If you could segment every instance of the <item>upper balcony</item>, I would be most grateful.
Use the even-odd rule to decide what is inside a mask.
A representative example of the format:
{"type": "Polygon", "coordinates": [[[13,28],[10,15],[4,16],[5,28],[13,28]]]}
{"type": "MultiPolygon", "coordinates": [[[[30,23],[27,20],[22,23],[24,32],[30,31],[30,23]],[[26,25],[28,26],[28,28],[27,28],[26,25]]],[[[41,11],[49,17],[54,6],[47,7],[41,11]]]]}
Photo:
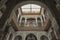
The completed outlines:
{"type": "Polygon", "coordinates": [[[48,16],[46,20],[43,24],[41,24],[43,23],[38,21],[37,23],[33,21],[32,20],[29,24],[29,21],[25,23],[23,20],[21,23],[19,23],[17,22],[15,16],[13,16],[12,20],[12,24],[15,29],[21,31],[43,31],[48,30],[51,26],[51,22],[48,16]]]}

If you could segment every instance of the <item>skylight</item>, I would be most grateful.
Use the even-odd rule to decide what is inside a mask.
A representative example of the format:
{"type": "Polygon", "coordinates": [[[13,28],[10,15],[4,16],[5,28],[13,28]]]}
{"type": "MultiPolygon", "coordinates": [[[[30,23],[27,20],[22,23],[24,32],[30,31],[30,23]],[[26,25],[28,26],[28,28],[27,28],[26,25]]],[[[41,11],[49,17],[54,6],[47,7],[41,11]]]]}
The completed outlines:
{"type": "Polygon", "coordinates": [[[24,5],[20,8],[22,9],[22,13],[40,13],[40,10],[41,6],[34,4],[26,4],[28,5],[24,5]]]}

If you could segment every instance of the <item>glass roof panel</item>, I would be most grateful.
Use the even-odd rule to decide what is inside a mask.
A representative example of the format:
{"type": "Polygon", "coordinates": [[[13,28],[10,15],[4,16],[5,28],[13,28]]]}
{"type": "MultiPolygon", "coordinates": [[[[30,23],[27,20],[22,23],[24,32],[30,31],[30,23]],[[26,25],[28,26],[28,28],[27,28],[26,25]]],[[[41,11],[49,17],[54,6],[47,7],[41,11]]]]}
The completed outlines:
{"type": "Polygon", "coordinates": [[[24,5],[20,8],[30,8],[30,4],[25,4],[27,5],[24,5]]]}
{"type": "Polygon", "coordinates": [[[22,9],[22,13],[39,13],[40,11],[41,6],[34,4],[26,4],[28,5],[24,5],[20,8],[22,9]]]}
{"type": "Polygon", "coordinates": [[[40,9],[32,9],[32,13],[39,13],[40,11],[40,9]]]}
{"type": "Polygon", "coordinates": [[[22,12],[30,12],[30,9],[22,9],[22,12]]]}
{"type": "Polygon", "coordinates": [[[32,8],[41,8],[41,6],[35,4],[31,4],[32,8]]]}

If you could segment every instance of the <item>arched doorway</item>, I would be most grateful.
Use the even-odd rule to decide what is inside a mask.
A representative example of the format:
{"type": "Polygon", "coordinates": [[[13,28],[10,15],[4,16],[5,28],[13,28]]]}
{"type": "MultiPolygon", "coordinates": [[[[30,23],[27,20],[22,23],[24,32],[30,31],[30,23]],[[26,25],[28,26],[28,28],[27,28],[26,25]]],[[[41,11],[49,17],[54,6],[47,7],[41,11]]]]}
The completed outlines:
{"type": "Polygon", "coordinates": [[[15,37],[14,40],[22,40],[22,37],[19,35],[15,37]]]}
{"type": "Polygon", "coordinates": [[[35,35],[31,33],[32,34],[29,34],[27,35],[25,40],[37,40],[37,37],[35,35]]]}
{"type": "Polygon", "coordinates": [[[47,36],[43,35],[40,37],[40,40],[49,40],[47,36]]]}

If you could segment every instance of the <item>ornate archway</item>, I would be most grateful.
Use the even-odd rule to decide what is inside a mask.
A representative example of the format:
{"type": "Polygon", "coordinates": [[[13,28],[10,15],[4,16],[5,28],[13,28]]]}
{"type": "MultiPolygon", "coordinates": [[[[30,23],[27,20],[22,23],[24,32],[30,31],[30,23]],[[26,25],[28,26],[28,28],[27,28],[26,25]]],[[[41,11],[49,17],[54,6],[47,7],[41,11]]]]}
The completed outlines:
{"type": "Polygon", "coordinates": [[[37,40],[37,37],[35,35],[31,33],[32,34],[29,34],[27,35],[25,40],[37,40]]]}
{"type": "Polygon", "coordinates": [[[15,37],[14,40],[22,40],[22,37],[19,35],[15,37]]]}
{"type": "Polygon", "coordinates": [[[49,40],[47,36],[43,35],[40,37],[40,40],[49,40]]]}

